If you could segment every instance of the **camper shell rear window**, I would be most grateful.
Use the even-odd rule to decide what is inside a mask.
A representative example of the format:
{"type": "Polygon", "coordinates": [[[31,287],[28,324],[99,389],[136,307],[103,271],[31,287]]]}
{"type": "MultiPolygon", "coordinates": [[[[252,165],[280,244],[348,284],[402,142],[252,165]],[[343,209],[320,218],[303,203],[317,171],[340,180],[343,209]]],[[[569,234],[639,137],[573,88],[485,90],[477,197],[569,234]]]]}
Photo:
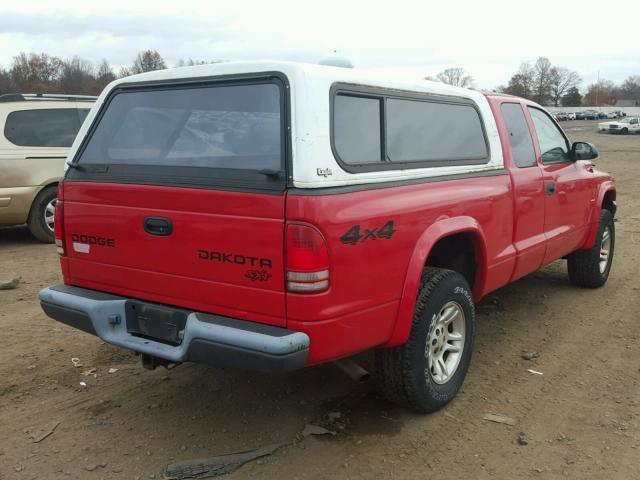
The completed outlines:
{"type": "Polygon", "coordinates": [[[257,79],[191,84],[164,84],[125,86],[118,88],[111,94],[89,133],[88,138],[78,151],[68,177],[73,180],[87,179],[133,183],[206,187],[231,187],[282,190],[286,182],[285,155],[286,147],[284,121],[286,116],[283,83],[279,78],[257,79]]]}

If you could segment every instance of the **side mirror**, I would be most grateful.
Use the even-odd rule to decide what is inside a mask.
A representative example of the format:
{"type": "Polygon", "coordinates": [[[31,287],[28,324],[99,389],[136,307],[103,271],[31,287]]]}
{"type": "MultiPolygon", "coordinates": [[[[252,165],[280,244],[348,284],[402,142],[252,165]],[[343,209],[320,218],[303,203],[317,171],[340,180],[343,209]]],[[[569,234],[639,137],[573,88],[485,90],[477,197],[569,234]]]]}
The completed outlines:
{"type": "Polygon", "coordinates": [[[596,147],[591,143],[585,142],[575,142],[572,146],[571,151],[571,155],[573,160],[590,160],[594,159],[598,157],[598,151],[596,147]]]}

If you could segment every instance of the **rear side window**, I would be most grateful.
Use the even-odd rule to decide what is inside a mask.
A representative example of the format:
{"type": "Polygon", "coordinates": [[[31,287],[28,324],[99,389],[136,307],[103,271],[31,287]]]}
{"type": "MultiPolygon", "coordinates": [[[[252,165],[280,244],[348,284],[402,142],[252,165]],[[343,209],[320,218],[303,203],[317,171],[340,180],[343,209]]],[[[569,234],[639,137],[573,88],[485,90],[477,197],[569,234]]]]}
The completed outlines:
{"type": "Polygon", "coordinates": [[[461,99],[444,100],[440,97],[432,100],[426,97],[414,98],[404,98],[393,93],[385,94],[377,90],[364,88],[362,92],[348,91],[338,91],[333,95],[332,116],[332,142],[335,156],[346,171],[355,172],[465,164],[481,164],[489,162],[489,151],[482,121],[479,113],[472,102],[461,99]]]}
{"type": "Polygon", "coordinates": [[[36,109],[15,111],[8,114],[4,130],[5,137],[12,143],[18,146],[31,147],[70,147],[73,142],[82,122],[87,115],[82,113],[84,109],[79,110],[74,108],[61,108],[59,109],[36,109]]]}
{"type": "Polygon", "coordinates": [[[339,156],[346,162],[350,164],[361,164],[382,162],[381,139],[381,99],[346,95],[337,95],[334,104],[335,113],[334,120],[334,135],[335,148],[339,156]]]}
{"type": "Polygon", "coordinates": [[[516,166],[522,168],[536,166],[536,157],[532,139],[521,105],[514,103],[505,103],[500,106],[509,137],[513,158],[516,166]]]}
{"type": "Polygon", "coordinates": [[[80,164],[97,164],[174,167],[203,167],[219,169],[250,170],[270,169],[278,171],[282,169],[282,145],[280,89],[275,83],[237,85],[128,91],[117,93],[112,99],[78,160],[80,164]]]}
{"type": "Polygon", "coordinates": [[[386,105],[386,123],[387,153],[389,162],[419,162],[443,160],[460,161],[487,157],[487,149],[481,122],[477,111],[472,106],[455,104],[395,99],[388,99],[386,105]]]}

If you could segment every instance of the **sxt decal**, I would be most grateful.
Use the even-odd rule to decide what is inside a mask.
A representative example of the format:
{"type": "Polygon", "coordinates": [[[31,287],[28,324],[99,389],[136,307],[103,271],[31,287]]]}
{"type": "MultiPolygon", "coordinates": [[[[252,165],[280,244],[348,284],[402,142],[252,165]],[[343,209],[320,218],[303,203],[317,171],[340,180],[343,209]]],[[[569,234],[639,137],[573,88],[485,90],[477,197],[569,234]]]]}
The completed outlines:
{"type": "Polygon", "coordinates": [[[395,232],[394,227],[394,222],[389,219],[383,226],[374,228],[363,228],[359,225],[356,225],[350,228],[344,235],[340,237],[340,241],[345,244],[354,245],[370,240],[383,239],[391,239],[395,232]]]}

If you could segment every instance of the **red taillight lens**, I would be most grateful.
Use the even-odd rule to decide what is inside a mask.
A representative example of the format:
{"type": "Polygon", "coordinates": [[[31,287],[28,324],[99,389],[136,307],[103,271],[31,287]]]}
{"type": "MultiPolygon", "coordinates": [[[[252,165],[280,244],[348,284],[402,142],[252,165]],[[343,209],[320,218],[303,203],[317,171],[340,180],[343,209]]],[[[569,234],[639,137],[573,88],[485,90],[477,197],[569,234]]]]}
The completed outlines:
{"type": "Polygon", "coordinates": [[[307,293],[316,293],[328,289],[329,283],[329,261],[327,245],[321,233],[312,226],[299,224],[288,224],[286,231],[286,266],[287,290],[294,292],[307,293]]]}
{"type": "Polygon", "coordinates": [[[59,255],[65,255],[64,232],[64,222],[63,224],[64,210],[63,202],[59,197],[56,202],[54,218],[54,232],[56,248],[59,255]]]}

